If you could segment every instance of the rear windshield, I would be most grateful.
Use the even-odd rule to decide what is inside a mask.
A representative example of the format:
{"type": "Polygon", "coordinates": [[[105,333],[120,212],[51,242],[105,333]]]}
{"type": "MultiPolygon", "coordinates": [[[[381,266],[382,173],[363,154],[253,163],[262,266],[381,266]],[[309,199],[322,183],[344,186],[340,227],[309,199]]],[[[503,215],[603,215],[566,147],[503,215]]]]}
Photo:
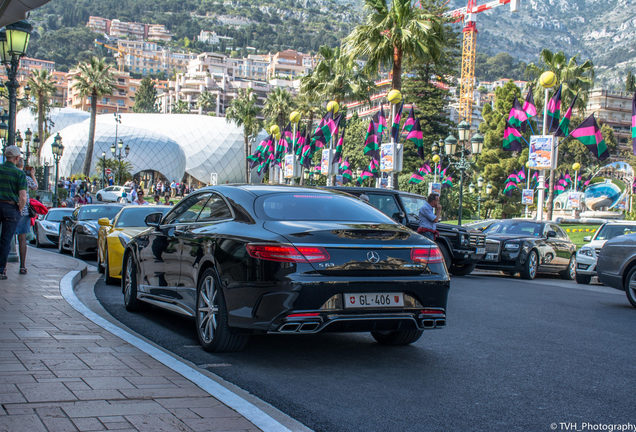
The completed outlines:
{"type": "Polygon", "coordinates": [[[104,217],[112,220],[121,209],[121,206],[109,205],[105,205],[103,206],[82,206],[79,211],[78,218],[80,220],[97,220],[104,217]]]}
{"type": "Polygon", "coordinates": [[[340,195],[310,193],[282,193],[268,195],[258,198],[255,204],[257,215],[266,219],[282,221],[341,221],[356,222],[389,223],[394,224],[395,222],[379,211],[356,198],[340,195]]]}
{"type": "Polygon", "coordinates": [[[114,226],[118,228],[131,227],[145,227],[145,218],[148,214],[155,213],[160,213],[164,214],[171,208],[158,208],[151,206],[143,206],[145,207],[133,208],[129,208],[122,210],[114,226]]]}

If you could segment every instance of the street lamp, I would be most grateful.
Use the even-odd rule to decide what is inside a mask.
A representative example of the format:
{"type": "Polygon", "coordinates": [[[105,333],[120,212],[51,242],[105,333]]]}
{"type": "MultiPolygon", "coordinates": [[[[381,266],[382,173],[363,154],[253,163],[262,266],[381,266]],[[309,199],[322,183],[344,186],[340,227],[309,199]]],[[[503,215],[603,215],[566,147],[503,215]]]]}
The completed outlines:
{"type": "Polygon", "coordinates": [[[2,63],[6,68],[8,80],[6,86],[8,90],[9,96],[8,136],[7,145],[15,145],[15,131],[17,96],[17,90],[19,85],[16,79],[20,58],[26,54],[32,27],[27,21],[19,21],[5,27],[5,29],[0,31],[0,59],[2,63]]]}
{"type": "Polygon", "coordinates": [[[106,184],[105,172],[106,158],[106,153],[104,150],[102,153],[102,189],[104,189],[106,184]]]}
{"type": "Polygon", "coordinates": [[[52,151],[53,157],[55,161],[55,179],[54,188],[53,201],[55,206],[59,206],[58,193],[58,188],[59,166],[59,162],[63,154],[64,148],[62,144],[62,139],[58,132],[55,137],[52,144],[52,151]]]}
{"type": "Polygon", "coordinates": [[[8,126],[7,122],[8,118],[8,114],[3,110],[1,115],[0,113],[0,138],[2,138],[3,154],[4,152],[4,148],[6,147],[8,134],[8,126]]]}
{"type": "Polygon", "coordinates": [[[491,195],[493,187],[490,183],[484,188],[484,179],[481,175],[477,180],[477,188],[472,182],[469,186],[469,190],[471,194],[477,193],[478,211],[478,219],[481,219],[480,210],[481,212],[481,203],[486,199],[483,197],[484,191],[486,195],[491,195]]]}
{"type": "Polygon", "coordinates": [[[121,186],[122,182],[122,158],[127,158],[130,152],[130,148],[127,144],[125,148],[123,146],[123,142],[120,138],[117,142],[117,147],[113,143],[110,148],[111,152],[118,160],[118,182],[121,186]],[[124,154],[122,157],[122,150],[123,149],[124,154]]]}

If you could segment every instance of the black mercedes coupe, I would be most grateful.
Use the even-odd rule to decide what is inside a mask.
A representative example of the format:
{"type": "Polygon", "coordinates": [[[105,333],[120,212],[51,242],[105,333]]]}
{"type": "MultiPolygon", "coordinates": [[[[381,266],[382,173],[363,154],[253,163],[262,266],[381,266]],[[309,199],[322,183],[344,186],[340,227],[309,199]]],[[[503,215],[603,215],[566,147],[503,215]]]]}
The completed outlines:
{"type": "Polygon", "coordinates": [[[200,343],[205,350],[218,352],[240,350],[246,345],[249,335],[254,333],[305,334],[324,332],[370,332],[377,342],[388,345],[404,345],[417,341],[425,330],[445,326],[449,278],[440,251],[435,244],[394,221],[379,211],[348,195],[338,192],[290,186],[250,185],[222,185],[201,189],[185,198],[166,214],[157,213],[146,216],[146,223],[150,228],[134,237],[127,245],[123,258],[122,285],[125,307],[132,312],[147,303],[193,318],[200,343]]]}

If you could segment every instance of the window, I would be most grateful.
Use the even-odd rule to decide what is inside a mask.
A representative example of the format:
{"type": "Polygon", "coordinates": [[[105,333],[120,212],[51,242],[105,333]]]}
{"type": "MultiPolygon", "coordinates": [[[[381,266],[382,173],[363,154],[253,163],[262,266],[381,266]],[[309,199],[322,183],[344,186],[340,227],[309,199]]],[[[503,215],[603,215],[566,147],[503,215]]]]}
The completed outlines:
{"type": "Polygon", "coordinates": [[[212,193],[204,193],[198,194],[189,197],[184,200],[168,213],[162,224],[173,224],[194,222],[210,197],[212,193]]]}
{"type": "Polygon", "coordinates": [[[231,219],[233,215],[225,202],[219,195],[213,194],[204,207],[201,212],[196,222],[217,221],[231,219]]]}
{"type": "Polygon", "coordinates": [[[388,216],[392,218],[398,218],[400,211],[400,209],[397,204],[394,197],[391,195],[378,194],[368,193],[369,200],[369,204],[381,211],[388,216]]]}

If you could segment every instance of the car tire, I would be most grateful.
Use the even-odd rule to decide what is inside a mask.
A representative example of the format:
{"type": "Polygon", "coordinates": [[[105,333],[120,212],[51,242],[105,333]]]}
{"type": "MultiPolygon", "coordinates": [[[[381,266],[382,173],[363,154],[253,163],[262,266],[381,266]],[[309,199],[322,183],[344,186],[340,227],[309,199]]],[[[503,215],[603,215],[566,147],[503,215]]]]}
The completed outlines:
{"type": "Polygon", "coordinates": [[[455,264],[451,265],[450,269],[450,273],[453,275],[458,276],[464,276],[469,274],[475,269],[476,265],[476,263],[471,263],[467,264],[462,264],[464,265],[455,264]]]}
{"type": "Polygon", "coordinates": [[[223,294],[219,286],[215,270],[208,269],[203,272],[198,283],[195,316],[197,336],[203,349],[209,352],[235,352],[244,349],[249,339],[249,335],[239,334],[228,326],[228,314],[223,294]]]}
{"type": "Polygon", "coordinates": [[[77,242],[77,238],[76,234],[73,234],[72,241],[72,255],[74,258],[81,259],[81,255],[78,248],[77,242]]]}
{"type": "Polygon", "coordinates": [[[423,330],[411,329],[412,330],[388,331],[372,331],[371,335],[378,343],[382,345],[401,346],[410,344],[416,342],[423,335],[423,330]]]}
{"type": "Polygon", "coordinates": [[[624,288],[626,293],[627,298],[631,305],[636,308],[636,266],[631,268],[626,277],[625,282],[624,288]]]}
{"type": "Polygon", "coordinates": [[[64,239],[62,231],[59,232],[58,241],[58,251],[60,254],[64,254],[65,252],[65,250],[63,244],[64,239]]]}
{"type": "Polygon", "coordinates": [[[591,278],[591,276],[589,275],[576,274],[576,278],[575,276],[576,282],[578,284],[583,284],[585,285],[590,284],[591,278]]]}
{"type": "Polygon", "coordinates": [[[124,304],[127,311],[132,312],[136,312],[142,309],[143,304],[137,297],[138,289],[137,280],[137,273],[135,261],[131,254],[128,254],[126,261],[126,266],[122,275],[122,288],[124,296],[124,304]]]}
{"type": "Polygon", "coordinates": [[[39,239],[39,235],[37,227],[37,223],[33,228],[35,239],[35,247],[37,248],[41,248],[42,246],[42,245],[39,239]]]}
{"type": "Polygon", "coordinates": [[[108,252],[107,249],[105,254],[104,269],[104,280],[107,285],[114,285],[118,282],[117,281],[116,279],[111,277],[110,274],[110,269],[108,252]]]}
{"type": "Polygon", "coordinates": [[[441,245],[443,244],[438,244],[438,246],[441,252],[444,259],[445,265],[446,263],[446,267],[450,272],[450,270],[452,266],[452,259],[450,253],[446,247],[447,246],[441,245]]]}
{"type": "Polygon", "coordinates": [[[531,250],[526,260],[520,273],[521,279],[532,280],[536,277],[538,266],[538,255],[535,250],[531,250]]]}
{"type": "Polygon", "coordinates": [[[99,201],[102,201],[102,196],[101,194],[97,194],[96,198],[98,202],[99,201]]]}
{"type": "Polygon", "coordinates": [[[97,256],[97,267],[98,273],[103,274],[105,269],[104,268],[101,254],[99,246],[98,245],[97,256]]]}
{"type": "Polygon", "coordinates": [[[567,269],[561,272],[560,273],[561,278],[565,280],[574,280],[576,277],[576,258],[574,254],[570,257],[570,258],[567,269]]]}

